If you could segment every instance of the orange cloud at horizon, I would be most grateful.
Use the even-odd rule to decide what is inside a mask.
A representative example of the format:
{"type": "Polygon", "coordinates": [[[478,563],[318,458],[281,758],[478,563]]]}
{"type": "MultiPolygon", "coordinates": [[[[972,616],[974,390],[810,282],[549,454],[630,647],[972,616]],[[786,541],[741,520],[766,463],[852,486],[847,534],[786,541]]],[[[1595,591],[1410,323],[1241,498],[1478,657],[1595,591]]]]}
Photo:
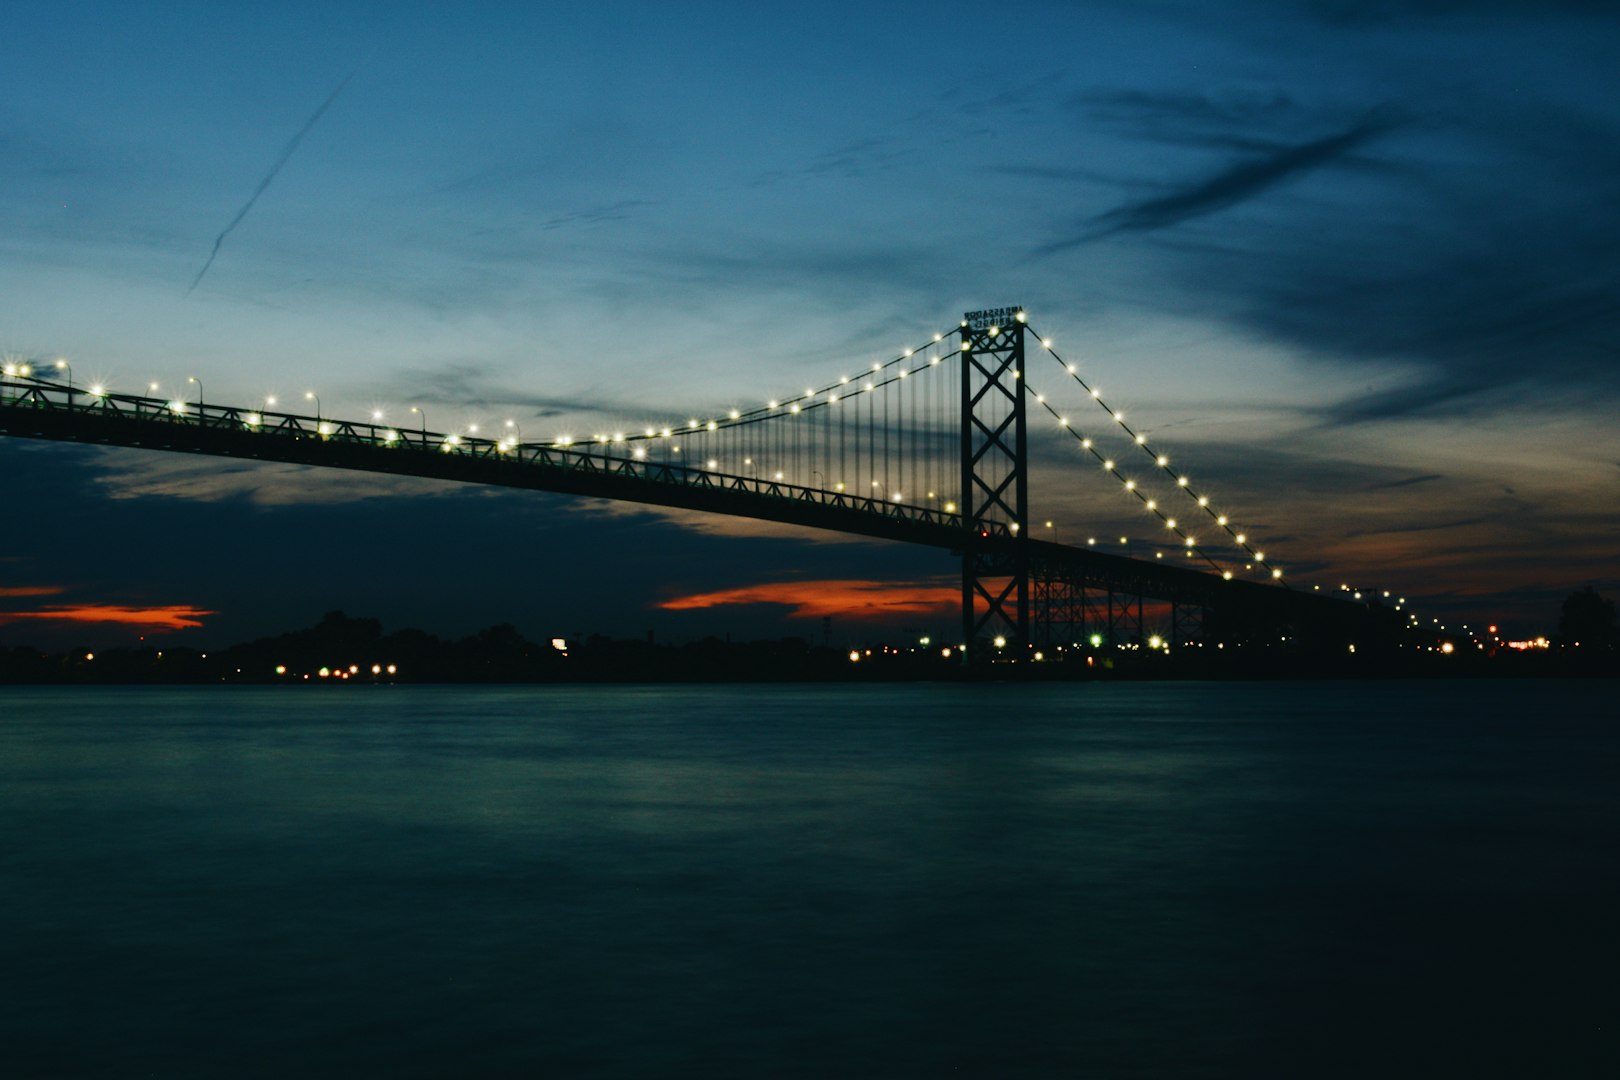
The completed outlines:
{"type": "Polygon", "coordinates": [[[960,588],[928,582],[899,583],[852,579],[767,583],[675,598],[660,602],[658,606],[666,610],[691,610],[742,604],[775,604],[791,607],[790,618],[813,618],[828,616],[879,619],[892,616],[949,613],[960,604],[960,588]]]}
{"type": "Polygon", "coordinates": [[[215,611],[199,609],[189,605],[170,605],[148,608],[138,608],[118,605],[85,604],[74,606],[57,606],[36,611],[0,612],[0,624],[27,620],[51,620],[88,623],[109,623],[142,626],[158,632],[201,627],[203,617],[214,615],[215,611]]]}
{"type": "Polygon", "coordinates": [[[0,598],[21,598],[52,595],[58,595],[65,591],[63,587],[57,586],[16,586],[6,587],[0,586],[0,598]]]}

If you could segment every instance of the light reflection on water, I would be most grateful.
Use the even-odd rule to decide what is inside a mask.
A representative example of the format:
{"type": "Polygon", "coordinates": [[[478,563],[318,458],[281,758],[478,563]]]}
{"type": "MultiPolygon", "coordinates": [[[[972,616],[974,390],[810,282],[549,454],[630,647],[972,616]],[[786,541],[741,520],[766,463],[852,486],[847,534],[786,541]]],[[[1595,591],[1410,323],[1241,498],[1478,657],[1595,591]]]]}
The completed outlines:
{"type": "Polygon", "coordinates": [[[1517,683],[638,688],[0,689],[1,1074],[26,1076],[545,1075],[868,1076],[1608,1075],[1616,1054],[1617,740],[1606,683],[1517,683]]]}

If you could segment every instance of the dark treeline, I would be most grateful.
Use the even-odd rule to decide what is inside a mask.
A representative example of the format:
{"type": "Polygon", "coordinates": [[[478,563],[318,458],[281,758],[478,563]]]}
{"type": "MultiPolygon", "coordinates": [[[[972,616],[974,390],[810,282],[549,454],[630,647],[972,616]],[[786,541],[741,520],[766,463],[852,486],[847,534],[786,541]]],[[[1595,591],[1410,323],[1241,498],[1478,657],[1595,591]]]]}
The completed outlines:
{"type": "MultiPolygon", "coordinates": [[[[578,641],[529,642],[511,625],[498,625],[459,639],[444,639],[413,628],[386,633],[378,620],[330,612],[312,627],[217,650],[148,647],[49,653],[27,647],[0,649],[0,683],[184,684],[199,683],[284,684],[829,681],[956,679],[966,677],[959,652],[913,642],[864,644],[857,649],[816,646],[798,637],[738,643],[714,638],[679,645],[591,636],[578,641]]],[[[1620,672],[1620,635],[1615,634],[1613,605],[1589,590],[1566,603],[1561,635],[1542,648],[1515,651],[1504,643],[1461,639],[1442,653],[1436,644],[1388,643],[1381,648],[1311,651],[1280,645],[1194,643],[1168,650],[1072,646],[1028,655],[1029,663],[1013,664],[1005,652],[975,674],[1024,679],[1196,678],[1201,679],[1341,678],[1612,675],[1620,672]]]]}

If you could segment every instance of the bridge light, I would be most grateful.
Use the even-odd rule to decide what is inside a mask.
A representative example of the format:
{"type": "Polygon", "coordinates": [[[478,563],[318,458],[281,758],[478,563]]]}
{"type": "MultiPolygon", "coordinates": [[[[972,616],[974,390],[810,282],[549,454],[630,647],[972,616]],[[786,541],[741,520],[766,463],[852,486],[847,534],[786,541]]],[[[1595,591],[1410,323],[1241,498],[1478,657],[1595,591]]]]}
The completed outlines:
{"type": "Polygon", "coordinates": [[[774,479],[778,481],[783,480],[784,474],[780,471],[774,472],[774,479]]]}
{"type": "Polygon", "coordinates": [[[779,407],[779,401],[773,399],[768,402],[768,407],[771,409],[775,409],[779,407]]]}
{"type": "Polygon", "coordinates": [[[1135,481],[1133,480],[1127,480],[1124,486],[1127,491],[1134,491],[1136,486],[1135,481]]]}
{"type": "Polygon", "coordinates": [[[1145,508],[1149,510],[1155,510],[1157,506],[1156,501],[1152,499],[1148,499],[1145,503],[1145,508]]]}
{"type": "Polygon", "coordinates": [[[672,429],[666,428],[660,432],[660,438],[668,439],[672,437],[672,429]]]}
{"type": "Polygon", "coordinates": [[[1169,460],[1165,455],[1161,455],[1156,458],[1156,464],[1160,467],[1168,466],[1169,460]]]}
{"type": "Polygon", "coordinates": [[[711,459],[706,462],[706,467],[710,470],[714,470],[718,468],[718,463],[716,459],[711,459]]]}
{"type": "Polygon", "coordinates": [[[1109,471],[1113,471],[1115,467],[1115,462],[1110,459],[1103,462],[1103,467],[1109,471]]]}
{"type": "Polygon", "coordinates": [[[1280,579],[1282,576],[1282,570],[1279,568],[1273,568],[1272,573],[1273,579],[1280,579]]]}
{"type": "Polygon", "coordinates": [[[967,341],[963,341],[960,345],[960,350],[965,352],[971,350],[971,344],[967,341]]]}
{"type": "Polygon", "coordinates": [[[1091,537],[1087,539],[1088,546],[1094,546],[1097,542],[1096,537],[1091,537]]]}
{"type": "Polygon", "coordinates": [[[1069,425],[1069,419],[1066,417],[1060,417],[1059,420],[1060,427],[1065,427],[1066,429],[1069,425]]]}
{"type": "Polygon", "coordinates": [[[1135,440],[1138,445],[1144,445],[1146,441],[1146,436],[1138,433],[1135,437],[1135,440]]]}
{"type": "Polygon", "coordinates": [[[400,437],[400,433],[396,430],[388,430],[384,436],[386,442],[391,443],[399,441],[400,437]]]}
{"type": "Polygon", "coordinates": [[[931,364],[939,364],[941,361],[941,357],[937,356],[933,356],[930,361],[931,364]]]}
{"type": "Polygon", "coordinates": [[[1008,525],[1011,532],[1016,535],[1020,530],[1020,524],[1017,522],[1013,522],[1008,525]]]}
{"type": "Polygon", "coordinates": [[[795,403],[790,406],[790,413],[794,414],[798,414],[800,410],[799,404],[795,403]]]}
{"type": "MultiPolygon", "coordinates": [[[[626,439],[624,433],[620,432],[613,434],[613,441],[616,443],[623,443],[626,439]]],[[[517,442],[514,436],[514,444],[517,442]]]]}
{"type": "Polygon", "coordinates": [[[872,365],[872,369],[874,372],[881,371],[883,365],[875,361],[872,365]]]}
{"type": "Polygon", "coordinates": [[[373,410],[372,415],[373,421],[379,421],[383,418],[383,414],[381,410],[373,410]]]}
{"type": "Polygon", "coordinates": [[[1246,543],[1247,539],[1245,534],[1240,533],[1236,535],[1235,539],[1237,543],[1242,544],[1246,543]]]}
{"type": "Polygon", "coordinates": [[[992,337],[999,336],[1001,332],[1000,326],[991,326],[989,329],[989,333],[992,337]]]}
{"type": "Polygon", "coordinates": [[[841,385],[845,385],[849,383],[850,380],[848,376],[841,376],[839,381],[841,385]]]}
{"type": "Polygon", "coordinates": [[[1265,557],[1264,552],[1254,552],[1254,562],[1263,562],[1265,557]]]}
{"type": "Polygon", "coordinates": [[[717,430],[718,424],[712,420],[707,423],[707,430],[712,431],[717,430]]]}
{"type": "Polygon", "coordinates": [[[1152,635],[1149,639],[1148,644],[1149,648],[1155,651],[1163,647],[1163,639],[1158,635],[1152,635]]]}
{"type": "Polygon", "coordinates": [[[910,358],[913,354],[913,350],[907,347],[902,354],[903,358],[910,358]]]}
{"type": "Polygon", "coordinates": [[[1233,573],[1229,570],[1222,572],[1222,580],[1231,580],[1233,577],[1233,573]]]}
{"type": "Polygon", "coordinates": [[[1224,515],[1217,516],[1217,524],[1224,527],[1228,524],[1228,518],[1224,515]]]}
{"type": "Polygon", "coordinates": [[[729,419],[735,420],[740,419],[740,411],[736,409],[729,410],[729,419]]]}
{"type": "Polygon", "coordinates": [[[1100,388],[1092,387],[1089,392],[1091,397],[1095,399],[1100,397],[1100,388]]]}
{"type": "Polygon", "coordinates": [[[902,501],[902,493],[896,492],[892,497],[892,501],[898,503],[902,501]]]}
{"type": "Polygon", "coordinates": [[[936,342],[942,341],[943,335],[939,333],[935,333],[933,336],[933,340],[936,342]]]}
{"type": "Polygon", "coordinates": [[[646,449],[638,447],[632,451],[633,458],[637,460],[644,460],[646,456],[646,449]]]}
{"type": "Polygon", "coordinates": [[[1170,529],[1175,529],[1177,525],[1177,522],[1175,518],[1171,517],[1166,519],[1166,526],[1170,529]]]}
{"type": "Polygon", "coordinates": [[[1007,645],[1007,640],[1004,636],[998,635],[993,640],[994,646],[999,649],[1003,648],[1007,645]]]}
{"type": "Polygon", "coordinates": [[[1184,476],[1182,477],[1178,477],[1177,482],[1177,486],[1185,488],[1189,483],[1189,479],[1184,476]]]}
{"type": "Polygon", "coordinates": [[[835,393],[829,393],[828,400],[830,404],[838,402],[839,396],[835,393]]]}
{"type": "Polygon", "coordinates": [[[1086,437],[1081,440],[1082,447],[1089,450],[1093,445],[1093,441],[1088,437],[1086,437]]]}
{"type": "Polygon", "coordinates": [[[1199,507],[1207,507],[1209,501],[1207,496],[1199,496],[1197,500],[1199,507]]]}
{"type": "Polygon", "coordinates": [[[89,394],[94,397],[104,397],[106,394],[106,390],[100,383],[92,385],[89,389],[89,394]]]}
{"type": "Polygon", "coordinates": [[[689,421],[689,426],[695,429],[700,426],[700,422],[695,418],[691,418],[689,421]]]}
{"type": "Polygon", "coordinates": [[[1189,536],[1185,538],[1185,547],[1191,548],[1196,546],[1194,537],[1189,536]]]}
{"type": "Polygon", "coordinates": [[[252,427],[260,425],[262,419],[258,413],[248,413],[245,418],[244,421],[247,426],[252,427]]]}
{"type": "Polygon", "coordinates": [[[1020,310],[1015,315],[1016,320],[1020,323],[1027,323],[1027,317],[1024,311],[1020,310]]]}
{"type": "Polygon", "coordinates": [[[1117,411],[1113,413],[1113,419],[1117,422],[1123,422],[1124,420],[1123,412],[1117,411]]]}
{"type": "Polygon", "coordinates": [[[956,513],[956,504],[951,501],[947,501],[944,505],[945,512],[950,513],[956,513]]]}

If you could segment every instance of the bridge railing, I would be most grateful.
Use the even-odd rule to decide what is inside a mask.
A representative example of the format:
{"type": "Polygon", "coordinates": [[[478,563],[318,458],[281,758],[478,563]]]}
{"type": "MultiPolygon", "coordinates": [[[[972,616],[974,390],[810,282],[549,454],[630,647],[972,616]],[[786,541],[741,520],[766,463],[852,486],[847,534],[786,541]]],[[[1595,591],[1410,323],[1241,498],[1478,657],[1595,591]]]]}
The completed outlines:
{"type": "MultiPolygon", "coordinates": [[[[0,376],[0,407],[11,413],[32,412],[79,416],[91,422],[148,425],[153,429],[200,430],[268,439],[317,440],[373,449],[380,453],[447,455],[505,463],[513,467],[609,475],[656,484],[726,491],[869,514],[886,519],[958,529],[966,528],[962,514],[938,508],[795,484],[769,477],[749,476],[627,455],[610,442],[558,445],[448,433],[383,424],[104,391],[97,387],[70,386],[27,376],[0,376]]],[[[1006,524],[987,523],[986,535],[1008,535],[1006,524]]]]}

